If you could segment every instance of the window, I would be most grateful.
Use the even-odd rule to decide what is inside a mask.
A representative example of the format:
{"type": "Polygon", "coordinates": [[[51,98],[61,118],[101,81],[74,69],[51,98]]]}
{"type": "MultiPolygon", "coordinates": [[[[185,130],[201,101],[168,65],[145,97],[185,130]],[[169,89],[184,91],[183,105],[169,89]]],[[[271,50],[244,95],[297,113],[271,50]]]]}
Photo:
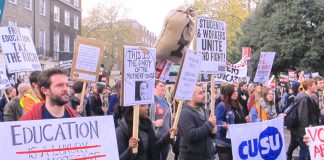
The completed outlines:
{"type": "Polygon", "coordinates": [[[76,15],[74,15],[74,28],[78,30],[79,28],[79,17],[76,15]]]}
{"type": "Polygon", "coordinates": [[[25,8],[31,11],[32,11],[32,0],[25,0],[25,8]]]}
{"type": "Polygon", "coordinates": [[[55,32],[54,35],[54,51],[57,52],[59,51],[60,46],[59,45],[59,41],[60,37],[59,33],[55,32]]]}
{"type": "Polygon", "coordinates": [[[46,0],[40,0],[40,14],[44,16],[46,15],[46,0]]]}
{"type": "Polygon", "coordinates": [[[68,51],[67,52],[69,51],[69,47],[70,43],[69,44],[70,38],[70,37],[66,35],[64,37],[64,51],[68,51]]]}
{"type": "Polygon", "coordinates": [[[17,21],[13,20],[8,20],[8,26],[13,27],[17,27],[17,21]]]}
{"type": "Polygon", "coordinates": [[[30,30],[31,36],[33,32],[32,27],[31,25],[26,25],[26,29],[27,28],[30,30]]]}
{"type": "Polygon", "coordinates": [[[65,14],[65,25],[70,26],[70,12],[66,11],[65,12],[64,16],[65,14]]]}
{"type": "Polygon", "coordinates": [[[54,6],[54,21],[59,22],[60,22],[60,8],[56,6],[54,6]]]}
{"type": "Polygon", "coordinates": [[[17,5],[17,0],[9,0],[9,2],[10,2],[17,5]]]}
{"type": "Polygon", "coordinates": [[[79,0],[74,0],[74,5],[75,7],[79,7],[79,0]]]}
{"type": "Polygon", "coordinates": [[[40,30],[39,35],[39,49],[40,47],[41,51],[45,51],[45,37],[46,39],[45,34],[45,30],[40,30]]]}

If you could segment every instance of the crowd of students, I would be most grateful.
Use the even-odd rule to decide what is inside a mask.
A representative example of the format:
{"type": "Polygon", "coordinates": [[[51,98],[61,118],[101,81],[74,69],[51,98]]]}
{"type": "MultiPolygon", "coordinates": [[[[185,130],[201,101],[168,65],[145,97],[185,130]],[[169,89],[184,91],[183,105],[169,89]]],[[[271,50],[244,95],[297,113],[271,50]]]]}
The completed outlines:
{"type": "Polygon", "coordinates": [[[300,145],[299,159],[309,159],[308,147],[303,140],[305,133],[305,127],[324,124],[324,106],[323,102],[324,78],[319,76],[300,82],[294,81],[285,89],[278,87],[274,88],[258,83],[248,83],[244,82],[231,84],[223,84],[218,88],[214,88],[216,102],[215,106],[215,113],[210,113],[210,108],[206,106],[206,89],[202,83],[197,83],[192,100],[185,102],[180,114],[179,122],[176,128],[171,127],[179,101],[173,99],[168,89],[163,82],[156,80],[154,90],[154,104],[140,105],[139,118],[139,138],[132,137],[133,113],[133,107],[119,105],[121,85],[120,80],[110,87],[103,84],[87,85],[82,106],[80,104],[82,94],[83,82],[76,82],[70,83],[64,70],[57,68],[52,68],[42,72],[38,71],[30,73],[29,84],[23,82],[17,85],[17,90],[13,87],[5,90],[9,103],[4,95],[0,102],[0,114],[3,121],[46,119],[76,117],[113,115],[116,129],[116,134],[120,159],[156,159],[165,160],[172,151],[175,159],[185,160],[198,159],[208,160],[215,159],[217,155],[220,160],[232,160],[231,139],[226,136],[229,125],[264,121],[287,116],[285,111],[291,103],[297,105],[299,124],[296,128],[289,128],[291,135],[291,140],[287,152],[287,159],[292,159],[292,152],[300,145]],[[138,154],[132,154],[132,148],[138,147],[138,154]],[[170,139],[170,134],[176,134],[176,139],[170,139]]]}

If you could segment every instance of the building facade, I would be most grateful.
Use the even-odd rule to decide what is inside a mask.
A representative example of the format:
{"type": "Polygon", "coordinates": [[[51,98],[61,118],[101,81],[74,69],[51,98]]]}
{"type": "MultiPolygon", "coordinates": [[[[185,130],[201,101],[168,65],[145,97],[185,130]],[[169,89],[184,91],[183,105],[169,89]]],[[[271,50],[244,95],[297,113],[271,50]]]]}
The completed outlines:
{"type": "Polygon", "coordinates": [[[78,34],[80,36],[81,22],[81,0],[6,0],[2,20],[0,26],[14,26],[18,27],[29,28],[30,30],[40,62],[44,70],[58,65],[58,52],[63,51],[73,52],[74,40],[78,34]],[[57,11],[57,7],[61,9],[57,12],[55,12],[55,7],[57,11]],[[59,13],[58,17],[54,14],[59,13]]]}

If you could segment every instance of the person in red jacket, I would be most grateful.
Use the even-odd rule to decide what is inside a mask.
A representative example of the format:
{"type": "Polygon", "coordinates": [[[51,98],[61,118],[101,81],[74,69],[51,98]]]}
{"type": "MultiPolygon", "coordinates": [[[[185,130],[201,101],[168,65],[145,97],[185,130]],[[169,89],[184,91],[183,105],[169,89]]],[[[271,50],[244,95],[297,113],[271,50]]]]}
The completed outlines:
{"type": "Polygon", "coordinates": [[[31,111],[28,112],[19,119],[22,120],[33,120],[46,119],[65,118],[76,117],[77,114],[72,107],[68,104],[69,100],[68,87],[68,78],[65,71],[59,68],[52,68],[42,72],[39,78],[38,84],[38,88],[42,97],[45,101],[34,105],[31,111]]]}

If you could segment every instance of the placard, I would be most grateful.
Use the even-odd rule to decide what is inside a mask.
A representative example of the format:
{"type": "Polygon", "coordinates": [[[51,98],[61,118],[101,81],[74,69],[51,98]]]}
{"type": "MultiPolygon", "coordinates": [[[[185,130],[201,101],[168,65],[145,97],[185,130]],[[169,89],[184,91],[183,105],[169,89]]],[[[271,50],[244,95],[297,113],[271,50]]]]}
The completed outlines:
{"type": "Polygon", "coordinates": [[[177,99],[186,100],[191,100],[194,93],[194,89],[196,85],[199,73],[200,73],[200,67],[202,60],[202,56],[200,53],[194,54],[192,50],[187,50],[187,53],[185,54],[183,62],[181,66],[179,80],[176,86],[177,86],[175,94],[175,98],[177,99]]]}
{"type": "Polygon", "coordinates": [[[70,75],[72,79],[76,79],[87,82],[97,82],[100,69],[101,62],[103,58],[104,49],[104,45],[103,42],[97,40],[84,38],[77,36],[74,51],[72,67],[70,75]]]}
{"type": "Polygon", "coordinates": [[[69,71],[70,72],[72,67],[73,55],[73,53],[69,52],[59,52],[59,67],[63,68],[69,71]]]}
{"type": "Polygon", "coordinates": [[[10,81],[9,80],[6,74],[6,70],[5,66],[1,65],[0,66],[0,90],[4,90],[10,87],[11,87],[10,81]]]}
{"type": "Polygon", "coordinates": [[[171,70],[168,77],[166,81],[166,84],[175,84],[177,80],[178,74],[180,69],[180,65],[178,64],[174,64],[171,68],[171,70]]]}
{"type": "Polygon", "coordinates": [[[292,70],[288,70],[288,77],[289,81],[296,81],[297,80],[297,76],[296,71],[292,70]]]}
{"type": "Polygon", "coordinates": [[[197,40],[196,46],[197,50],[198,53],[203,55],[203,60],[201,64],[201,69],[200,69],[202,73],[215,74],[225,74],[226,72],[226,52],[227,54],[226,45],[226,23],[224,22],[206,18],[204,17],[198,17],[197,20],[197,30],[196,34],[197,40]]]}
{"type": "Polygon", "coordinates": [[[2,49],[5,62],[9,73],[14,73],[27,71],[31,71],[42,70],[42,68],[39,62],[38,56],[30,33],[30,30],[26,28],[12,27],[0,27],[0,42],[2,49]]]}
{"type": "Polygon", "coordinates": [[[136,46],[124,46],[123,74],[123,98],[122,96],[123,102],[123,106],[128,106],[140,104],[149,104],[154,102],[154,94],[155,74],[156,52],[155,48],[147,48],[136,46]]]}
{"type": "Polygon", "coordinates": [[[309,148],[309,149],[311,157],[312,160],[323,160],[324,158],[324,127],[323,125],[321,126],[313,127],[309,127],[305,128],[306,134],[309,138],[309,144],[308,142],[309,148]]]}
{"type": "Polygon", "coordinates": [[[231,63],[227,61],[226,66],[226,74],[216,74],[215,79],[216,77],[216,81],[221,82],[232,83],[236,82],[237,83],[244,82],[248,82],[249,80],[247,77],[247,61],[248,57],[247,56],[243,56],[241,60],[235,64],[231,64],[231,63]]]}
{"type": "Polygon", "coordinates": [[[118,149],[113,118],[113,116],[100,116],[96,117],[69,118],[59,119],[26,121],[6,122],[0,123],[0,128],[2,128],[2,132],[0,135],[1,142],[0,149],[0,159],[7,160],[11,159],[14,160],[35,160],[39,159],[52,160],[66,160],[97,159],[114,160],[119,159],[118,149]]]}
{"type": "Polygon", "coordinates": [[[233,159],[237,160],[241,159],[258,160],[264,159],[273,160],[282,160],[286,159],[285,138],[283,130],[283,118],[277,118],[275,119],[269,120],[261,122],[249,123],[241,124],[229,125],[229,132],[231,140],[232,145],[232,149],[233,159]]]}
{"type": "Polygon", "coordinates": [[[254,82],[264,83],[268,81],[272,67],[276,52],[261,52],[259,61],[256,73],[254,80],[254,82]]]}
{"type": "Polygon", "coordinates": [[[251,54],[251,48],[249,47],[242,47],[242,57],[247,57],[248,60],[250,60],[251,54]]]}
{"type": "Polygon", "coordinates": [[[167,82],[166,81],[169,77],[170,71],[171,73],[171,69],[173,65],[174,64],[170,61],[168,60],[157,60],[156,65],[156,79],[157,79],[163,82],[167,82]]]}

